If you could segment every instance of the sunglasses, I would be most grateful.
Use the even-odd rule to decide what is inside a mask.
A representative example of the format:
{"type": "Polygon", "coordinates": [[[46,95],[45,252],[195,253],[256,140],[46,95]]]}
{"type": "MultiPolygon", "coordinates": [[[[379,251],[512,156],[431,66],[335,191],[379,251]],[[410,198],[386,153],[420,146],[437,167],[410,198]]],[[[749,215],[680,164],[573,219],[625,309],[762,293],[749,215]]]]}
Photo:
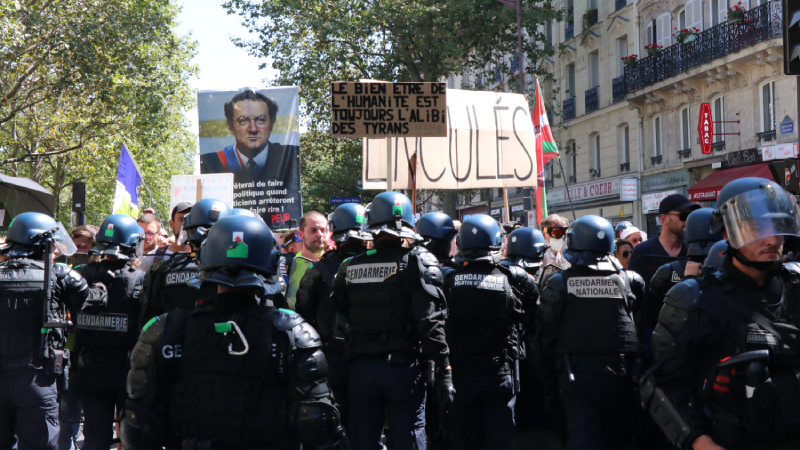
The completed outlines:
{"type": "Polygon", "coordinates": [[[564,237],[568,229],[568,227],[545,227],[544,229],[545,233],[546,233],[552,237],[558,239],[564,237]]]}
{"type": "Polygon", "coordinates": [[[681,211],[683,212],[678,212],[674,213],[672,212],[665,214],[668,215],[673,215],[678,217],[680,221],[686,221],[691,211],[681,211]]]}
{"type": "Polygon", "coordinates": [[[623,251],[622,253],[622,257],[625,258],[629,257],[632,252],[630,251],[623,251]]]}
{"type": "Polygon", "coordinates": [[[160,234],[159,233],[151,232],[145,232],[146,239],[147,238],[151,238],[155,236],[156,234],[160,234]]]}

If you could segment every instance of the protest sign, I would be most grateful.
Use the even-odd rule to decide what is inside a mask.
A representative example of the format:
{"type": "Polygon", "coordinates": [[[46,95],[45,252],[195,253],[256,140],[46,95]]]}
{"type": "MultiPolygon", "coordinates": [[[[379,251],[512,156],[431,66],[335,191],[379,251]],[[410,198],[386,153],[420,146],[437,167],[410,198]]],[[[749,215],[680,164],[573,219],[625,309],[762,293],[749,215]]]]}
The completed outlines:
{"type": "Polygon", "coordinates": [[[196,203],[199,199],[211,198],[219,200],[225,203],[232,208],[234,207],[234,176],[230,173],[221,173],[219,174],[195,175],[175,175],[171,177],[170,200],[170,212],[178,203],[185,202],[196,203]]]}
{"type": "Polygon", "coordinates": [[[201,173],[205,175],[211,174],[232,173],[234,178],[233,191],[233,207],[248,209],[259,214],[272,229],[278,229],[291,219],[298,220],[302,214],[302,204],[300,190],[299,141],[299,93],[297,87],[277,87],[265,89],[247,89],[228,91],[199,91],[198,98],[200,133],[201,173]]]}
{"type": "MultiPolygon", "coordinates": [[[[416,189],[462,189],[504,187],[527,187],[536,184],[535,134],[527,101],[523,95],[503,92],[471,91],[449,89],[447,95],[447,137],[392,138],[392,177],[394,189],[412,189],[411,158],[416,152],[416,189]]],[[[387,165],[387,139],[373,139],[363,138],[363,189],[386,189],[387,165]]]]}
{"type": "Polygon", "coordinates": [[[427,83],[403,82],[395,83],[373,82],[336,82],[331,85],[332,129],[332,137],[420,137],[442,137],[447,135],[446,112],[446,83],[427,83]]]}

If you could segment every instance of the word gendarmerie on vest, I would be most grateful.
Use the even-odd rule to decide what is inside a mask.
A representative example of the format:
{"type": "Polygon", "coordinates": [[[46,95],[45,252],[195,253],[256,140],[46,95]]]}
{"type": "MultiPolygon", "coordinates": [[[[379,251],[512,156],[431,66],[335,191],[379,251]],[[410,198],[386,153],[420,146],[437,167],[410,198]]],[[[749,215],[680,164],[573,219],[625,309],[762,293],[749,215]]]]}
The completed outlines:
{"type": "Polygon", "coordinates": [[[377,263],[352,266],[348,267],[346,280],[351,283],[377,283],[382,282],[393,275],[397,272],[397,264],[392,262],[393,263],[377,263]]]}
{"type": "Polygon", "coordinates": [[[623,298],[618,284],[614,280],[607,277],[571,277],[568,281],[568,294],[572,294],[581,298],[589,297],[606,298],[623,298]]]}
{"type": "Polygon", "coordinates": [[[193,271],[179,271],[175,272],[167,273],[166,280],[166,285],[171,286],[183,284],[197,276],[197,272],[193,271]]]}
{"type": "Polygon", "coordinates": [[[460,274],[455,276],[453,287],[475,287],[479,289],[495,290],[500,291],[504,291],[504,282],[505,278],[497,275],[473,274],[460,274]]]}

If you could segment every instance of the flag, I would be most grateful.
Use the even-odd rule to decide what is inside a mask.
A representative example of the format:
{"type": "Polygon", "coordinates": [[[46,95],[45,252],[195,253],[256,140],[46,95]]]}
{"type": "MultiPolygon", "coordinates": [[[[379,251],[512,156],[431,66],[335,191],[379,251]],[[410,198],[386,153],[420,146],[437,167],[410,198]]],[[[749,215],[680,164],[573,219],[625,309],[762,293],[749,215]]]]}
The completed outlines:
{"type": "Polygon", "coordinates": [[[546,197],[544,177],[544,166],[559,154],[556,145],[548,119],[542,94],[539,82],[537,77],[536,81],[535,102],[532,114],[535,136],[535,150],[537,162],[537,168],[539,172],[537,176],[537,185],[535,189],[537,221],[540,224],[543,218],[548,215],[546,201],[546,197]]]}
{"type": "Polygon", "coordinates": [[[138,197],[137,189],[143,179],[132,157],[123,143],[118,165],[116,183],[116,188],[113,205],[112,214],[126,214],[136,218],[139,214],[138,197]]]}

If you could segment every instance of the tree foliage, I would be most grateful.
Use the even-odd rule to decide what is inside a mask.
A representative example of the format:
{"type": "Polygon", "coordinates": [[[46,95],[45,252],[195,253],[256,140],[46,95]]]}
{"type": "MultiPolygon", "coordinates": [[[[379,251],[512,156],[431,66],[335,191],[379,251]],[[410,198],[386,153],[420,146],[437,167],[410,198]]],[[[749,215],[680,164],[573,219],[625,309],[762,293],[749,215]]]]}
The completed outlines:
{"type": "MultiPolygon", "coordinates": [[[[46,1],[0,0],[0,160],[0,171],[15,176],[28,177],[51,189],[58,199],[57,216],[61,221],[69,218],[69,185],[76,180],[87,182],[87,215],[90,222],[97,223],[111,211],[120,146],[125,143],[136,159],[145,181],[152,193],[152,201],[163,214],[168,206],[170,175],[191,172],[196,145],[195,139],[187,128],[183,113],[194,105],[194,96],[187,80],[197,72],[190,62],[195,50],[194,43],[175,32],[177,8],[174,0],[50,0],[46,1]]],[[[146,190],[140,194],[140,204],[151,204],[146,190]]]]}
{"type": "MultiPolygon", "coordinates": [[[[487,77],[497,70],[513,77],[517,71],[503,58],[517,54],[516,13],[496,0],[227,0],[224,5],[230,13],[240,15],[245,26],[257,37],[251,40],[235,40],[236,44],[247,49],[252,55],[270,60],[279,74],[271,83],[278,85],[297,85],[301,87],[302,111],[310,131],[328,133],[330,124],[330,83],[334,81],[357,81],[362,78],[389,81],[437,81],[454,74],[474,73],[487,77]]],[[[540,27],[544,22],[562,18],[563,10],[555,7],[550,0],[527,0],[522,5],[522,25],[526,32],[523,47],[528,82],[532,81],[532,74],[540,70],[541,61],[554,54],[554,48],[548,44],[540,27]]],[[[360,139],[349,145],[360,147],[360,139]]]]}

